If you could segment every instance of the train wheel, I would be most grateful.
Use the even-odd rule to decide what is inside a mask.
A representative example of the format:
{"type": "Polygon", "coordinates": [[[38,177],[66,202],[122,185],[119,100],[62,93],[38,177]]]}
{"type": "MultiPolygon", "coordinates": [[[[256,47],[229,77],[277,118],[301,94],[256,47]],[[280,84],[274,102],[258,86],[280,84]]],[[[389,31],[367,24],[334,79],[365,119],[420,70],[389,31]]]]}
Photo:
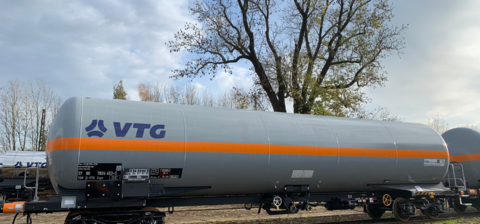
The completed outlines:
{"type": "Polygon", "coordinates": [[[453,207],[456,212],[460,214],[463,213],[464,213],[465,209],[466,211],[467,206],[461,205],[459,200],[454,200],[452,204],[453,207]]]}
{"type": "Polygon", "coordinates": [[[295,204],[294,204],[290,205],[290,206],[288,210],[290,213],[298,213],[298,209],[295,204]]]}
{"type": "Polygon", "coordinates": [[[308,212],[312,212],[312,206],[311,205],[307,205],[305,208],[306,211],[308,212]]]}
{"type": "Polygon", "coordinates": [[[422,213],[429,218],[434,220],[439,218],[440,214],[440,212],[436,206],[432,206],[425,210],[422,210],[422,213]]]}
{"type": "Polygon", "coordinates": [[[406,199],[399,197],[393,202],[393,212],[394,216],[397,220],[405,222],[409,220],[412,217],[409,215],[408,206],[407,204],[406,206],[406,199]]]}
{"type": "Polygon", "coordinates": [[[426,216],[426,212],[425,214],[426,210],[421,210],[421,213],[426,216]]]}
{"type": "Polygon", "coordinates": [[[375,220],[377,220],[381,218],[385,212],[385,210],[379,209],[378,206],[373,205],[375,204],[369,204],[365,206],[366,210],[366,211],[369,217],[375,220]]]}

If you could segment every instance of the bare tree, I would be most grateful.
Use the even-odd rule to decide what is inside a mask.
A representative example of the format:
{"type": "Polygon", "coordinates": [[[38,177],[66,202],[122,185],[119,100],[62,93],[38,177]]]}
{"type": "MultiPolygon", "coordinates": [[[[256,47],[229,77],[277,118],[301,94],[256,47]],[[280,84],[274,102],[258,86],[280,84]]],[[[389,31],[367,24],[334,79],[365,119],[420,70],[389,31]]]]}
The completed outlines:
{"type": "Polygon", "coordinates": [[[0,94],[0,146],[2,151],[12,150],[16,151],[33,150],[37,151],[45,149],[46,137],[50,124],[63,101],[62,99],[55,94],[51,88],[47,85],[43,79],[38,79],[33,82],[25,83],[15,80],[11,80],[1,89],[0,94]],[[43,110],[45,110],[45,126],[42,128],[41,122],[43,110]]]}
{"type": "Polygon", "coordinates": [[[33,147],[33,150],[38,151],[45,148],[46,141],[48,128],[56,113],[63,102],[61,98],[55,94],[53,90],[44,80],[40,78],[35,81],[35,83],[29,83],[30,89],[30,99],[35,103],[29,103],[35,106],[30,109],[34,112],[32,130],[32,136],[30,145],[33,147]],[[42,125],[41,126],[42,114],[43,110],[45,110],[45,126],[43,130],[41,129],[42,125]]]}
{"type": "Polygon", "coordinates": [[[388,79],[380,61],[394,52],[400,52],[404,46],[403,35],[406,26],[390,26],[389,22],[393,15],[393,7],[385,0],[303,0],[285,1],[259,0],[224,0],[206,1],[196,1],[190,9],[199,24],[187,23],[184,29],[179,31],[167,45],[173,53],[186,50],[198,57],[186,63],[184,69],[173,70],[175,78],[193,78],[206,75],[213,76],[219,71],[232,72],[232,65],[244,60],[251,66],[256,86],[263,90],[274,111],[286,112],[285,103],[286,99],[292,99],[294,106],[294,113],[311,113],[316,101],[322,101],[322,93],[334,89],[346,89],[354,87],[381,86],[388,79]]]}
{"type": "Polygon", "coordinates": [[[0,120],[2,127],[2,132],[0,137],[2,138],[2,143],[1,141],[3,151],[11,150],[16,151],[19,147],[17,136],[21,125],[20,118],[22,103],[21,101],[24,96],[25,98],[24,88],[24,84],[17,80],[10,80],[2,89],[0,97],[0,103],[2,112],[1,115],[0,120]]]}
{"type": "Polygon", "coordinates": [[[189,83],[185,86],[185,88],[183,100],[183,104],[192,105],[199,105],[200,103],[200,98],[197,86],[195,84],[189,83]]]}
{"type": "Polygon", "coordinates": [[[182,100],[183,96],[183,90],[181,87],[172,85],[170,87],[166,87],[165,90],[165,95],[166,103],[177,104],[183,104],[182,100]]]}
{"type": "Polygon", "coordinates": [[[148,83],[141,83],[137,86],[138,94],[139,96],[141,101],[145,101],[152,102],[154,101],[154,98],[152,94],[152,88],[150,84],[148,83]]]}
{"type": "Polygon", "coordinates": [[[154,85],[147,83],[140,83],[138,86],[139,96],[142,101],[149,101],[176,104],[195,105],[199,105],[213,107],[218,107],[242,109],[267,110],[267,109],[264,105],[264,98],[262,97],[262,93],[254,93],[256,92],[246,93],[243,89],[236,87],[229,91],[216,96],[215,96],[207,90],[199,91],[198,87],[193,83],[189,83],[183,86],[171,85],[155,83],[154,85]]]}
{"type": "Polygon", "coordinates": [[[479,129],[480,131],[479,126],[478,124],[459,124],[461,125],[457,125],[457,127],[461,127],[473,129],[478,131],[479,129]]]}
{"type": "Polygon", "coordinates": [[[202,93],[201,100],[201,104],[202,106],[213,107],[217,104],[216,103],[214,96],[211,93],[206,90],[205,89],[202,93]]]}
{"type": "Polygon", "coordinates": [[[242,89],[237,87],[234,87],[233,89],[228,92],[225,92],[219,95],[217,102],[217,106],[220,107],[225,108],[246,109],[260,109],[260,107],[258,103],[256,108],[255,103],[256,101],[252,99],[252,94],[250,94],[246,92],[242,89]]]}
{"type": "Polygon", "coordinates": [[[377,108],[371,111],[366,110],[364,107],[360,108],[357,110],[349,112],[346,116],[347,117],[361,119],[376,120],[387,121],[402,122],[403,120],[404,119],[394,115],[390,115],[390,113],[386,108],[378,106],[377,108]]]}
{"type": "Polygon", "coordinates": [[[51,114],[50,112],[49,117],[50,115],[49,119],[52,120],[53,120],[58,111],[62,105],[63,103],[63,99],[57,96],[53,102],[51,114]]]}
{"type": "Polygon", "coordinates": [[[231,92],[225,92],[220,95],[219,96],[217,102],[217,107],[226,108],[235,108],[235,103],[234,96],[233,98],[231,92]]]}
{"type": "Polygon", "coordinates": [[[163,103],[165,100],[165,92],[166,84],[162,83],[162,84],[156,82],[153,87],[153,92],[152,96],[153,98],[153,102],[158,102],[163,103]]]}
{"type": "Polygon", "coordinates": [[[441,134],[442,133],[443,133],[450,129],[448,120],[444,118],[442,118],[438,115],[433,118],[429,119],[426,124],[427,125],[441,134]]]}

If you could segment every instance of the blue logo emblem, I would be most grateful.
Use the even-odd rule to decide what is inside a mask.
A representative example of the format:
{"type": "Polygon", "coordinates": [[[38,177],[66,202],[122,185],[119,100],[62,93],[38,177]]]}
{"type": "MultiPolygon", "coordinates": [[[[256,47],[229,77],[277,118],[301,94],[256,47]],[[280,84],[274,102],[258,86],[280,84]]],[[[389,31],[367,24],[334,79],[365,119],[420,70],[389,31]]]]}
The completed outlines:
{"type": "MultiPolygon", "coordinates": [[[[138,138],[143,138],[145,130],[150,129],[149,133],[152,138],[159,139],[164,138],[165,136],[166,131],[162,129],[165,129],[165,125],[154,125],[139,123],[133,123],[133,128],[137,129],[135,137],[138,138]]],[[[120,122],[114,122],[114,126],[116,135],[118,137],[125,137],[129,130],[132,125],[132,123],[125,123],[122,129],[120,122]]]]}
{"type": "MultiPolygon", "coordinates": [[[[46,168],[46,162],[27,162],[27,168],[33,167],[34,164],[36,168],[40,166],[42,168],[46,168]]],[[[13,166],[16,168],[20,168],[24,167],[22,163],[22,161],[17,161],[15,165],[13,166]]]]}
{"type": "Polygon", "coordinates": [[[23,166],[21,161],[17,161],[17,163],[13,166],[16,168],[21,168],[23,166]]]}
{"type": "Polygon", "coordinates": [[[104,125],[104,121],[102,120],[98,120],[98,126],[97,124],[97,120],[92,120],[92,122],[89,126],[85,128],[86,133],[87,131],[87,136],[90,137],[94,136],[99,137],[101,138],[107,130],[104,125]],[[101,131],[91,131],[97,127],[97,125],[100,130],[101,131]]]}
{"type": "MultiPolygon", "coordinates": [[[[114,129],[116,137],[120,137],[121,138],[125,137],[131,128],[136,129],[135,138],[143,138],[145,133],[147,131],[151,138],[156,139],[160,139],[165,138],[166,130],[165,130],[165,125],[160,124],[154,125],[142,123],[126,123],[122,126],[121,122],[113,122],[114,129]]],[[[92,120],[91,124],[85,128],[88,137],[96,136],[102,138],[107,129],[104,125],[104,120],[92,120]],[[97,126],[100,131],[93,131],[97,126]]]]}

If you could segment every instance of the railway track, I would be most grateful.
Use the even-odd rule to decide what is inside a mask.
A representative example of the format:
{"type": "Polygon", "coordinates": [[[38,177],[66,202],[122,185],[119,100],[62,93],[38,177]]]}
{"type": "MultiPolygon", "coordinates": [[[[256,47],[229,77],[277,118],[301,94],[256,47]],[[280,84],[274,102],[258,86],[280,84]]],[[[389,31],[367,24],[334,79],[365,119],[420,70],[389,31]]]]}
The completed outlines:
{"type": "MultiPolygon", "coordinates": [[[[300,216],[283,215],[267,218],[263,215],[257,215],[256,211],[252,211],[250,215],[242,218],[238,216],[234,217],[224,217],[225,213],[218,213],[222,210],[230,212],[236,211],[244,213],[241,209],[228,207],[223,209],[205,209],[183,210],[177,211],[172,215],[168,213],[166,223],[177,223],[190,224],[197,223],[236,224],[244,223],[253,224],[290,224],[294,223],[305,224],[314,224],[319,223],[336,224],[345,223],[349,224],[362,223],[374,223],[379,224],[386,223],[390,224],[397,223],[402,223],[393,218],[390,213],[385,214],[386,217],[379,220],[373,220],[364,214],[360,212],[352,214],[329,214],[327,215],[320,213],[316,216],[307,217],[300,214],[300,216]],[[208,213],[208,216],[202,216],[203,213],[208,213]]],[[[408,223],[440,223],[461,218],[465,218],[465,223],[475,223],[480,219],[480,213],[471,208],[465,214],[457,214],[452,209],[441,215],[439,219],[435,220],[431,220],[420,214],[412,217],[408,223]],[[478,220],[474,220],[476,217],[478,220]]],[[[33,223],[62,223],[68,213],[56,213],[51,215],[44,214],[40,214],[33,216],[33,223]]],[[[13,214],[2,214],[0,217],[0,223],[11,223],[13,219],[13,214]]],[[[21,218],[17,221],[20,223],[26,218],[21,218]]]]}
{"type": "MultiPolygon", "coordinates": [[[[227,224],[237,224],[241,223],[254,224],[270,224],[274,223],[279,224],[304,223],[302,224],[321,223],[329,223],[333,224],[342,223],[405,223],[396,221],[391,212],[387,212],[381,220],[372,220],[363,212],[361,208],[356,208],[355,210],[341,211],[329,211],[318,208],[314,209],[311,213],[302,211],[296,214],[267,215],[263,210],[261,214],[257,214],[258,208],[246,211],[242,208],[235,206],[199,206],[197,207],[182,207],[176,208],[174,214],[167,214],[166,223],[204,223],[227,224]]],[[[462,217],[468,220],[477,218],[480,221],[480,213],[473,208],[469,207],[464,214],[458,214],[452,209],[446,209],[446,213],[442,214],[439,219],[435,220],[429,219],[418,211],[416,215],[410,219],[409,223],[433,223],[457,219],[462,217]]],[[[467,223],[477,223],[475,221],[467,223]]]]}
{"type": "MultiPolygon", "coordinates": [[[[369,219],[371,218],[357,217],[362,215],[343,215],[343,217],[338,216],[336,217],[332,216],[328,216],[318,217],[311,219],[307,219],[302,217],[294,218],[283,219],[281,218],[277,219],[250,221],[233,221],[224,222],[229,224],[236,223],[263,224],[272,223],[285,224],[289,223],[294,223],[333,224],[351,224],[362,223],[391,224],[403,224],[406,222],[401,222],[392,217],[384,218],[377,220],[369,219]],[[335,219],[341,221],[325,221],[329,219],[335,219]],[[354,220],[350,219],[357,218],[354,220]]],[[[436,220],[432,220],[422,215],[418,215],[411,218],[407,223],[445,223],[448,221],[456,219],[464,218],[467,223],[475,223],[480,221],[480,213],[476,212],[468,212],[470,213],[458,214],[445,214],[436,220]],[[467,220],[472,219],[472,222],[467,220]],[[473,218],[479,218],[474,220],[473,218]]],[[[218,224],[223,222],[211,222],[218,224]]],[[[458,223],[464,223],[463,221],[458,223]]]]}
{"type": "MultiPolygon", "coordinates": [[[[418,215],[411,218],[408,222],[409,223],[433,223],[444,222],[455,219],[464,218],[468,219],[469,218],[473,218],[477,217],[480,218],[480,213],[476,212],[467,212],[469,213],[459,214],[453,213],[441,215],[437,220],[432,220],[422,215],[418,215]]],[[[383,218],[379,220],[366,219],[360,220],[343,221],[327,222],[316,222],[319,223],[324,223],[335,224],[346,223],[350,224],[357,223],[374,223],[381,224],[386,223],[390,224],[397,223],[406,223],[404,222],[400,222],[394,218],[383,218]]]]}

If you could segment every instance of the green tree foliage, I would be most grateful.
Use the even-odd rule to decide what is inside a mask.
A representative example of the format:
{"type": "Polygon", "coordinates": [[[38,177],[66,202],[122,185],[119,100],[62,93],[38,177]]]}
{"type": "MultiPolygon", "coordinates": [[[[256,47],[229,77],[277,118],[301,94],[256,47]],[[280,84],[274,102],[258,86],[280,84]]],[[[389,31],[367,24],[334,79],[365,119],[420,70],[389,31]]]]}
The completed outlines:
{"type": "Polygon", "coordinates": [[[392,121],[398,122],[403,121],[403,118],[390,114],[388,110],[384,107],[378,106],[376,109],[368,110],[364,107],[366,103],[370,102],[370,99],[366,97],[366,94],[361,91],[359,87],[352,87],[345,89],[330,89],[321,92],[320,99],[315,102],[313,109],[313,114],[317,115],[332,116],[344,117],[373,120],[392,121]]]}
{"type": "Polygon", "coordinates": [[[393,16],[391,4],[384,0],[302,0],[284,1],[262,0],[207,0],[195,2],[190,8],[191,14],[196,17],[197,23],[189,23],[175,35],[175,39],[166,43],[172,52],[186,50],[195,55],[194,59],[188,62],[183,69],[173,70],[175,78],[193,78],[206,75],[214,77],[217,72],[232,72],[232,66],[237,63],[243,61],[249,65],[256,85],[253,89],[260,89],[271,105],[274,111],[286,112],[285,104],[286,100],[293,100],[295,113],[310,113],[315,112],[336,115],[345,114],[347,109],[369,101],[360,89],[367,86],[381,86],[388,80],[380,60],[395,52],[400,52],[404,46],[403,33],[406,27],[388,25],[393,16]]]}
{"type": "Polygon", "coordinates": [[[117,99],[126,100],[127,98],[127,94],[124,89],[123,84],[123,80],[120,80],[118,84],[113,86],[113,99],[117,99]]]}

